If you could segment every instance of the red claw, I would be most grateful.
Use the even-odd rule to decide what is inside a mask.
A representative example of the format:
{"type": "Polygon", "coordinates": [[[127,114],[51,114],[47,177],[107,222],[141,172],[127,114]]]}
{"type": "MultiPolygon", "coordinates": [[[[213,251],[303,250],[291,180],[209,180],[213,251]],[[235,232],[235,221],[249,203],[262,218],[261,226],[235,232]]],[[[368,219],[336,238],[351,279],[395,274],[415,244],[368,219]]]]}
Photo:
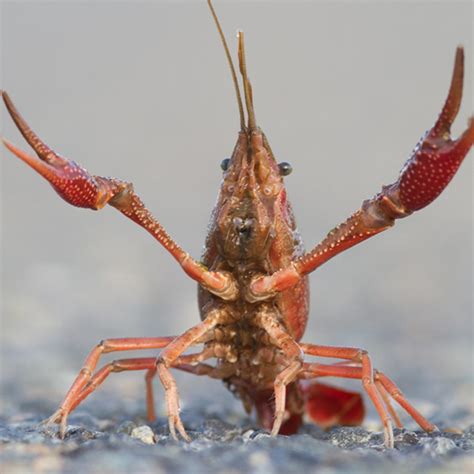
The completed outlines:
{"type": "Polygon", "coordinates": [[[74,206],[93,209],[101,209],[117,190],[117,183],[112,183],[108,180],[90,174],[83,168],[72,160],[68,160],[60,156],[50,149],[31,129],[19,113],[6,92],[2,90],[2,97],[11,116],[25,139],[35,151],[38,158],[30,155],[19,149],[8,140],[3,139],[4,145],[14,154],[45,178],[63,199],[74,206]]]}
{"type": "Polygon", "coordinates": [[[456,56],[450,90],[442,111],[436,123],[433,127],[419,143],[402,170],[398,182],[394,185],[398,188],[400,200],[405,209],[411,212],[421,209],[431,203],[444,190],[455,174],[474,142],[474,118],[470,118],[467,130],[456,140],[452,140],[450,134],[451,125],[456,117],[460,107],[462,96],[464,68],[464,53],[462,47],[457,47],[456,56]]]}

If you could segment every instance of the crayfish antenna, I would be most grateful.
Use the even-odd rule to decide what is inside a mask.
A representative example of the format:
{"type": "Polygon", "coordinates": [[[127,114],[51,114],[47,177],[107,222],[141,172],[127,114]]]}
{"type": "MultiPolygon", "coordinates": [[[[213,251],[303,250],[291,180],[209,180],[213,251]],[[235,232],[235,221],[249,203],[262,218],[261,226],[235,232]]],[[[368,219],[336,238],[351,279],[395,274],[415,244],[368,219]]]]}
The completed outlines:
{"type": "Polygon", "coordinates": [[[223,45],[230,69],[235,90],[238,104],[241,130],[244,131],[246,127],[245,124],[245,118],[244,111],[241,94],[238,81],[237,76],[230,52],[223,31],[216,13],[211,1],[212,0],[208,0],[207,2],[214,20],[223,45]]]}
{"type": "Polygon", "coordinates": [[[240,71],[243,79],[244,89],[245,98],[248,116],[248,127],[252,132],[257,130],[255,114],[253,102],[253,97],[252,88],[247,72],[245,52],[244,37],[244,31],[238,31],[238,44],[239,48],[238,52],[239,60],[240,71]]]}

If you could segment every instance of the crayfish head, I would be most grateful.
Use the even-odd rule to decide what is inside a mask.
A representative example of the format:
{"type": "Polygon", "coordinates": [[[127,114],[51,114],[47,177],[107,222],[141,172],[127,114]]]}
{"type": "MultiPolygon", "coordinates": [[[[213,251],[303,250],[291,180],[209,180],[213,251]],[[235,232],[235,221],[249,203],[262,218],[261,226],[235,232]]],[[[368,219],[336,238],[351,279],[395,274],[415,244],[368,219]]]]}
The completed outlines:
{"type": "Polygon", "coordinates": [[[213,213],[208,245],[210,249],[216,249],[219,254],[232,265],[240,261],[252,261],[259,262],[267,260],[275,236],[281,229],[280,223],[282,219],[286,220],[289,228],[294,228],[292,214],[286,199],[286,193],[282,177],[291,172],[291,166],[287,163],[277,164],[266,138],[257,125],[251,84],[247,72],[244,38],[244,33],[238,30],[238,54],[239,68],[243,84],[243,99],[240,89],[235,68],[222,29],[211,1],[207,2],[219,32],[229,65],[235,89],[240,119],[240,133],[231,158],[223,161],[221,165],[224,172],[224,178],[217,204],[213,213]]]}
{"type": "Polygon", "coordinates": [[[232,156],[225,166],[224,177],[215,211],[216,233],[216,242],[219,253],[227,260],[231,262],[252,260],[261,261],[266,259],[275,235],[277,226],[276,220],[281,214],[280,209],[286,202],[286,194],[282,176],[288,170],[278,165],[274,158],[265,136],[261,130],[240,132],[238,140],[232,156]]]}

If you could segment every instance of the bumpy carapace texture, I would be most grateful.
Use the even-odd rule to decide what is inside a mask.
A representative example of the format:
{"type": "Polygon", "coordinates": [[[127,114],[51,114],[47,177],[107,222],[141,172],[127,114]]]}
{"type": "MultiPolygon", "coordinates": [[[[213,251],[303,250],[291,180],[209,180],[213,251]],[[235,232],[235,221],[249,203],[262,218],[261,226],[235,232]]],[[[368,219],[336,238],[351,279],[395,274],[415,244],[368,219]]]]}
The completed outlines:
{"type": "Polygon", "coordinates": [[[197,282],[201,322],[179,336],[111,339],[102,341],[93,348],[59,408],[47,421],[59,423],[61,437],[66,435],[68,415],[113,372],[146,369],[147,411],[150,421],[155,418],[152,382],[157,374],[164,386],[171,436],[189,439],[180,418],[178,390],[171,370],[175,369],[220,379],[241,399],[247,412],[255,410],[260,424],[274,435],[295,433],[302,423],[304,414],[324,428],[337,424],[356,425],[363,421],[364,406],[360,395],[320,383],[317,379],[329,376],[359,379],[381,418],[387,447],[394,446],[392,423],[403,426],[390,401],[395,400],[425,431],[436,430],[407,400],[395,384],[383,373],[374,369],[366,351],[356,348],[322,346],[301,342],[307,322],[309,309],[308,274],[339,253],[391,227],[397,219],[408,216],[432,202],[450,182],[474,142],[474,122],[472,117],[465,132],[457,139],[451,139],[450,129],[461,104],[464,69],[463,48],[457,48],[451,84],[446,102],[436,123],[421,139],[395,182],[364,203],[352,216],[332,230],[322,242],[305,253],[285,190],[284,177],[290,170],[288,163],[278,164],[266,138],[256,122],[251,85],[247,74],[243,33],[239,31],[239,63],[243,86],[243,100],[231,56],[210,0],[210,8],[223,42],[234,82],[240,116],[240,132],[231,158],[223,161],[223,180],[201,261],[194,260],[168,234],[139,198],[131,184],[121,180],[93,175],[73,161],[60,156],[39,139],[20,115],[6,92],[2,93],[7,109],[18,128],[38,156],[29,155],[4,139],[7,148],[46,179],[63,199],[75,206],[97,210],[108,204],[145,229],[174,257],[186,273],[197,282]],[[101,354],[138,349],[162,349],[157,357],[118,359],[96,370],[101,354]],[[341,359],[339,363],[325,364],[307,361],[305,356],[341,359]],[[195,345],[202,349],[188,356],[183,353],[195,345]]]}

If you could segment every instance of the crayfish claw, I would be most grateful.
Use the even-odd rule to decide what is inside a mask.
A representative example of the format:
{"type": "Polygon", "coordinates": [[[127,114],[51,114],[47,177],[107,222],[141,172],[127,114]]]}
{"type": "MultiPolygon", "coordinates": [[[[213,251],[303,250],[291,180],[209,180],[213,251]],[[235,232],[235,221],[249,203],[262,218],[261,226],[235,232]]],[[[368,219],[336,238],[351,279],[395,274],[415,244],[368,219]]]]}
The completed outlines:
{"type": "Polygon", "coordinates": [[[18,148],[5,138],[1,138],[6,148],[36,171],[48,181],[53,188],[65,201],[74,206],[95,209],[100,209],[106,203],[110,193],[111,186],[99,186],[97,178],[91,175],[83,168],[73,161],[67,160],[56,155],[62,162],[58,160],[54,162],[36,158],[18,148]]]}
{"type": "Polygon", "coordinates": [[[463,89],[464,67],[464,51],[462,46],[457,47],[452,77],[449,91],[445,103],[436,123],[430,133],[431,136],[438,137],[449,135],[451,126],[455,119],[459,111],[461,104],[463,89]]]}
{"type": "Polygon", "coordinates": [[[474,116],[471,116],[468,121],[468,125],[467,128],[458,139],[454,141],[453,146],[456,154],[464,156],[468,153],[470,149],[474,142],[474,116]]]}
{"type": "Polygon", "coordinates": [[[74,206],[92,209],[101,209],[110,199],[124,188],[125,184],[117,180],[98,177],[93,175],[74,161],[61,157],[45,144],[32,130],[22,117],[5,91],[0,91],[8,111],[24,138],[37,154],[38,158],[32,156],[18,148],[9,141],[2,138],[5,147],[45,178],[55,190],[65,201],[74,206]]]}
{"type": "Polygon", "coordinates": [[[429,204],[441,194],[456,173],[474,142],[474,117],[469,118],[468,126],[458,139],[452,141],[450,133],[451,126],[458,113],[462,98],[464,66],[464,55],[462,47],[458,47],[456,54],[454,69],[449,92],[441,113],[432,129],[422,138],[402,170],[398,181],[395,185],[400,197],[400,202],[409,213],[421,209],[429,204]]]}
{"type": "Polygon", "coordinates": [[[54,166],[44,160],[39,159],[34,157],[20,149],[15,146],[15,145],[5,138],[2,137],[2,141],[5,147],[15,155],[36,171],[42,176],[50,182],[54,179],[57,172],[54,166]]]}
{"type": "Polygon", "coordinates": [[[2,97],[9,113],[18,128],[20,132],[28,143],[34,150],[41,160],[53,166],[60,166],[65,164],[68,161],[58,155],[45,144],[35,133],[29,126],[18,111],[6,91],[1,91],[2,97]]]}

